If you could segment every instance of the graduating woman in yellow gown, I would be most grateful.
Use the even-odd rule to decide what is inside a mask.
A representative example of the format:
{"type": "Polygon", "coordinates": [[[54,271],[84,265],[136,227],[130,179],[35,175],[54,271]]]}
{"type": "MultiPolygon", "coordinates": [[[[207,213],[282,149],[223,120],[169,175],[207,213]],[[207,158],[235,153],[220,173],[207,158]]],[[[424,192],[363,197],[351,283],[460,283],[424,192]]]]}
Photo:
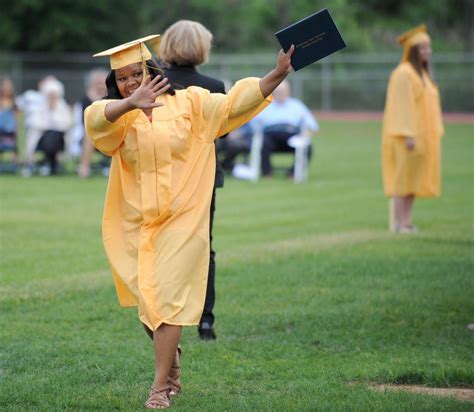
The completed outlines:
{"type": "Polygon", "coordinates": [[[271,93],[291,71],[290,60],[294,47],[286,53],[280,51],[275,69],[262,78],[248,78],[237,82],[227,95],[210,93],[205,89],[194,87],[171,92],[167,80],[157,76],[152,80],[147,74],[147,66],[151,64],[151,55],[144,43],[158,36],[148,36],[97,54],[110,57],[112,71],[109,77],[116,87],[118,98],[96,101],[84,112],[87,133],[95,147],[112,158],[103,217],[103,241],[114,279],[119,301],[122,306],[138,306],[140,321],[152,330],[156,364],[154,382],[145,407],[161,410],[172,405],[170,396],[179,392],[181,388],[179,377],[172,370],[178,367],[178,347],[182,326],[198,325],[203,309],[206,290],[209,259],[209,212],[215,173],[214,140],[240,126],[255,116],[271,102],[271,93]]]}
{"type": "Polygon", "coordinates": [[[407,233],[416,231],[411,219],[413,203],[416,197],[434,197],[440,195],[440,140],[444,132],[442,120],[439,92],[432,79],[429,67],[431,52],[430,38],[424,25],[415,28],[400,36],[399,41],[404,48],[402,61],[392,73],[388,85],[383,126],[383,177],[385,194],[392,199],[391,229],[398,232],[407,233]]]}

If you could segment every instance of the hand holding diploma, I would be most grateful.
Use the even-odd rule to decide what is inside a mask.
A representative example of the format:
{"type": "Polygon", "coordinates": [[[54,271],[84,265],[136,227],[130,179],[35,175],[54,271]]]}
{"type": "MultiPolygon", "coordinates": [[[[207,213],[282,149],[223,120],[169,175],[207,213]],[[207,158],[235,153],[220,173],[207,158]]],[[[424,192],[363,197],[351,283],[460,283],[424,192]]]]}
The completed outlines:
{"type": "Polygon", "coordinates": [[[291,63],[291,57],[295,49],[294,45],[291,46],[286,53],[281,49],[278,54],[276,68],[274,69],[262,78],[259,83],[262,94],[265,97],[269,96],[273,91],[287,76],[292,70],[291,63]]]}

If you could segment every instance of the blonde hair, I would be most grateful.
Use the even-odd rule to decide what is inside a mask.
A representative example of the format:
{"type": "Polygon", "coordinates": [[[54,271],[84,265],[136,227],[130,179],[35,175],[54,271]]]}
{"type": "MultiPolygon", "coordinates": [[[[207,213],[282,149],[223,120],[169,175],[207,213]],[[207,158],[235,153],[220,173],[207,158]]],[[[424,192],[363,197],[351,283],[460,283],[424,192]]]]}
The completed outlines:
{"type": "Polygon", "coordinates": [[[210,31],[206,29],[203,25],[197,22],[188,20],[180,20],[169,27],[165,32],[161,39],[159,56],[163,60],[168,63],[184,66],[189,65],[196,66],[207,62],[213,37],[210,31]]]}

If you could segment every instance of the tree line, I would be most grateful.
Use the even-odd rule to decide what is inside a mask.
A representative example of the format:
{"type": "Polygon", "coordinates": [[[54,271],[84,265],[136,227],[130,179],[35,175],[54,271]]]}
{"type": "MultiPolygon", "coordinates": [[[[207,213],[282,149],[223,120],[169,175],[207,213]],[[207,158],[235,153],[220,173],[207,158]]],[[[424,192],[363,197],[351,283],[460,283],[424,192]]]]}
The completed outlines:
{"type": "Polygon", "coordinates": [[[171,1],[151,0],[14,0],[0,0],[0,26],[1,50],[9,51],[88,52],[98,51],[146,34],[163,32],[170,24],[180,19],[198,20],[213,31],[215,52],[251,52],[278,48],[278,43],[272,33],[322,8],[328,8],[352,51],[387,51],[396,49],[395,37],[400,33],[414,25],[425,23],[429,26],[437,50],[473,50],[473,0],[434,0],[418,2],[411,0],[221,0],[175,0],[171,1]]]}

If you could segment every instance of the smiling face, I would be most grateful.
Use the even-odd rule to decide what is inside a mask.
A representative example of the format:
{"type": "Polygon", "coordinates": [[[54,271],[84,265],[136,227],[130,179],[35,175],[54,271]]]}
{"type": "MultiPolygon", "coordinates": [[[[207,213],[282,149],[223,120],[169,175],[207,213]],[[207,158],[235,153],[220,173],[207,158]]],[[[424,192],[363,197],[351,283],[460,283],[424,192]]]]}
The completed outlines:
{"type": "Polygon", "coordinates": [[[143,78],[143,69],[141,63],[134,63],[119,69],[115,69],[115,78],[117,86],[122,97],[126,98],[133,94],[134,91],[139,87],[142,82],[143,78]]]}

